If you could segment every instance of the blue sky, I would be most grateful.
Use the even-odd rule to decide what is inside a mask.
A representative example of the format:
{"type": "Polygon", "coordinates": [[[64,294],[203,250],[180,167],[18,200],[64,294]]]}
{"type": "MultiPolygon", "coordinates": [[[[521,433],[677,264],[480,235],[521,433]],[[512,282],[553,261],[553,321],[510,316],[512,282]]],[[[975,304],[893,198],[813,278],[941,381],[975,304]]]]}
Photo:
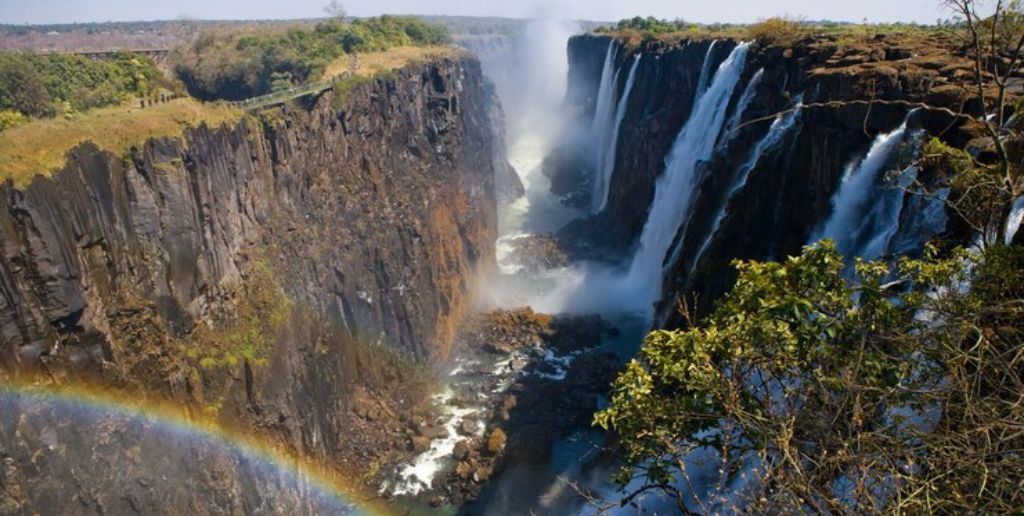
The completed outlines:
{"type": "MultiPolygon", "coordinates": [[[[847,1],[825,0],[576,0],[348,0],[343,3],[351,14],[362,16],[387,13],[485,15],[520,17],[550,16],[605,21],[638,15],[706,22],[748,22],[773,15],[786,14],[815,19],[884,22],[900,21],[932,22],[943,13],[937,0],[863,0],[847,1]]],[[[205,19],[251,19],[319,17],[323,15],[322,8],[329,0],[0,0],[0,23],[53,23],[172,19],[185,15],[205,19]]]]}

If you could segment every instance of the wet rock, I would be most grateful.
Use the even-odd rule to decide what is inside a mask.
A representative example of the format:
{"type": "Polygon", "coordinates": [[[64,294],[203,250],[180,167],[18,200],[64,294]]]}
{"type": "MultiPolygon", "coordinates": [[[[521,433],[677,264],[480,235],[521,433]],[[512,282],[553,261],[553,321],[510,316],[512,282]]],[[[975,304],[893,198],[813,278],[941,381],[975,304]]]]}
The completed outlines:
{"type": "Polygon", "coordinates": [[[503,452],[507,443],[507,436],[501,428],[495,428],[491,433],[486,442],[486,449],[489,455],[494,456],[498,455],[503,452]]]}
{"type": "Polygon", "coordinates": [[[516,407],[518,402],[517,397],[513,394],[509,394],[504,397],[501,404],[501,408],[507,411],[512,409],[516,407]]]}
{"type": "Polygon", "coordinates": [[[523,462],[535,464],[544,464],[550,460],[554,437],[551,429],[539,424],[523,426],[515,432],[510,439],[506,455],[511,462],[523,462]]]}
{"type": "Polygon", "coordinates": [[[474,419],[468,418],[464,418],[461,422],[458,428],[459,433],[463,435],[469,436],[474,435],[478,431],[479,427],[479,423],[474,419]]]}
{"type": "Polygon", "coordinates": [[[559,240],[554,235],[530,235],[525,237],[517,238],[512,242],[513,250],[509,257],[509,261],[529,271],[536,271],[563,268],[569,265],[570,259],[559,240]]]}
{"type": "Polygon", "coordinates": [[[460,479],[465,481],[471,478],[474,471],[474,467],[471,463],[466,461],[463,461],[458,463],[455,469],[455,475],[460,479]]]}
{"type": "Polygon", "coordinates": [[[527,367],[530,363],[530,359],[526,357],[516,357],[510,362],[509,367],[512,371],[516,372],[521,371],[527,367]]]}
{"type": "Polygon", "coordinates": [[[587,353],[580,356],[572,362],[566,375],[566,383],[570,389],[579,392],[602,392],[608,389],[617,376],[620,370],[619,358],[613,353],[609,352],[601,353],[587,353]]]}
{"type": "Polygon", "coordinates": [[[464,460],[469,456],[471,448],[469,440],[462,440],[457,443],[454,447],[452,456],[455,460],[460,461],[464,460]]]}
{"type": "Polygon", "coordinates": [[[429,438],[421,436],[413,436],[410,441],[410,449],[413,453],[420,454],[425,452],[430,449],[431,444],[431,440],[429,438]]]}
{"type": "Polygon", "coordinates": [[[488,480],[491,476],[492,472],[491,468],[484,466],[478,466],[473,472],[472,477],[473,481],[479,484],[484,482],[488,480]]]}
{"type": "Polygon", "coordinates": [[[572,144],[566,144],[557,148],[544,159],[542,166],[542,173],[550,179],[550,192],[560,198],[565,205],[578,208],[588,208],[590,203],[589,178],[592,175],[588,166],[589,161],[583,147],[572,144]]]}
{"type": "Polygon", "coordinates": [[[446,436],[447,432],[444,428],[432,425],[428,423],[421,423],[416,427],[416,432],[418,436],[424,437],[430,440],[436,439],[446,436]]]}

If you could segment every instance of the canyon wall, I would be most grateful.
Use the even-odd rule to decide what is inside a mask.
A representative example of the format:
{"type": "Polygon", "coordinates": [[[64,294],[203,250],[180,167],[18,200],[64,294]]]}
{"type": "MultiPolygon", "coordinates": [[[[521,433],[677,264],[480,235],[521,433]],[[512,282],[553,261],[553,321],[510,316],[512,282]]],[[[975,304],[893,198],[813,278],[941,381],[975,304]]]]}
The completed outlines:
{"type": "MultiPolygon", "coordinates": [[[[19,378],[42,372],[49,378],[77,377],[131,391],[141,387],[268,436],[286,448],[355,475],[371,467],[373,448],[402,449],[407,437],[378,418],[399,403],[415,403],[428,389],[410,391],[417,362],[446,357],[457,322],[469,306],[473,280],[493,267],[496,230],[495,173],[509,173],[502,140],[491,124],[501,118],[476,60],[457,54],[410,66],[346,89],[244,117],[235,125],[189,129],[182,138],[153,139],[122,157],[84,143],[71,152],[64,168],[21,189],[8,182],[0,188],[0,377],[19,378]]],[[[0,452],[10,461],[0,486],[17,507],[72,512],[82,509],[45,485],[81,485],[96,490],[105,500],[78,501],[93,511],[130,512],[128,495],[94,484],[101,481],[69,466],[62,447],[45,447],[24,427],[35,409],[28,403],[20,423],[12,414],[0,428],[0,452]],[[40,452],[48,457],[41,469],[33,457],[40,452]]],[[[228,478],[208,489],[229,501],[217,506],[226,510],[257,494],[259,483],[228,478]]],[[[142,507],[160,495],[135,484],[130,470],[117,475],[142,507]]],[[[128,463],[141,470],[154,464],[144,459],[128,463]]]]}
{"type": "MultiPolygon", "coordinates": [[[[727,121],[710,160],[699,163],[694,199],[674,246],[678,260],[668,255],[661,316],[670,326],[680,323],[671,315],[682,297],[704,313],[733,282],[732,259],[775,259],[799,252],[816,228],[831,214],[831,199],[848,164],[864,157],[876,135],[894,130],[906,118],[910,106],[885,102],[925,103],[954,110],[974,108],[960,92],[960,83],[970,65],[946,50],[949,42],[928,39],[912,42],[881,37],[856,45],[842,45],[833,38],[813,38],[788,46],[754,44],[747,55],[743,74],[728,104],[727,121]],[[755,161],[744,188],[730,196],[730,188],[758,145],[765,138],[777,114],[797,105],[868,99],[882,101],[873,105],[851,104],[802,108],[791,129],[755,161]],[[719,209],[725,214],[717,230],[712,233],[719,209]]],[[[588,220],[571,225],[562,234],[571,240],[595,243],[600,257],[631,256],[647,218],[658,178],[665,172],[667,154],[693,109],[703,70],[706,83],[739,42],[727,39],[643,43],[616,54],[617,97],[622,95],[626,72],[635,55],[642,56],[618,137],[616,159],[606,209],[588,220]]],[[[573,113],[592,114],[610,37],[587,35],[569,41],[573,83],[567,101],[573,113]]],[[[963,145],[971,136],[947,113],[927,110],[914,120],[915,125],[956,145],[963,145]]]]}

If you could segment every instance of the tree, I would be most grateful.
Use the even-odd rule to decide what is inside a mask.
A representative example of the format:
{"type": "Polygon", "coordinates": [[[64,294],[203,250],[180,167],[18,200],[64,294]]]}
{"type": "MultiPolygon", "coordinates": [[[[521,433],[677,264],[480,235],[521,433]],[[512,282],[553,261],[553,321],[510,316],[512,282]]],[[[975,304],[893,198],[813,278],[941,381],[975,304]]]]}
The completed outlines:
{"type": "Polygon", "coordinates": [[[291,73],[287,72],[275,72],[270,74],[270,89],[271,93],[275,93],[284,91],[294,87],[291,73]]]}
{"type": "MultiPolygon", "coordinates": [[[[983,133],[970,149],[956,149],[935,139],[926,146],[922,163],[951,171],[949,205],[981,238],[981,246],[940,257],[933,249],[924,260],[901,260],[898,265],[857,262],[853,280],[847,280],[843,260],[828,241],[782,263],[738,262],[738,283],[704,322],[689,320],[688,330],[655,332],[647,337],[640,354],[616,380],[610,406],[595,417],[595,423],[618,434],[625,466],[617,479],[623,487],[623,503],[634,503],[651,491],[670,497],[681,512],[828,513],[1016,513],[1024,506],[1024,288],[1024,247],[1008,245],[1012,207],[1024,192],[1024,119],[1009,117],[1024,105],[1009,98],[1024,50],[1024,18],[1018,1],[994,0],[989,16],[979,15],[979,0],[942,0],[960,18],[944,26],[960,38],[962,54],[973,64],[973,74],[962,82],[964,110],[957,112],[921,104],[908,106],[941,110],[983,133]],[[696,455],[711,465],[700,469],[696,455]]],[[[877,102],[873,99],[805,105],[804,109],[877,102]]]]}
{"type": "Polygon", "coordinates": [[[51,100],[41,76],[26,60],[20,59],[18,55],[0,56],[0,109],[14,110],[30,116],[46,116],[52,113],[51,100]]]}
{"type": "Polygon", "coordinates": [[[347,14],[346,10],[342,4],[337,0],[333,0],[324,7],[324,12],[328,14],[330,17],[340,19],[338,20],[343,20],[346,18],[347,14]]]}
{"type": "Polygon", "coordinates": [[[670,496],[681,512],[828,513],[928,512],[1007,513],[1024,505],[1024,435],[1024,409],[1019,402],[1024,383],[1022,332],[1024,325],[1024,248],[993,246],[983,252],[961,252],[947,259],[903,260],[894,273],[885,263],[857,262],[855,283],[844,280],[844,261],[831,242],[823,242],[782,263],[737,262],[740,274],[734,289],[703,324],[684,331],[657,331],[648,336],[639,355],[615,382],[610,407],[596,416],[596,423],[619,434],[626,466],[618,478],[628,503],[652,491],[670,496]]]}
{"type": "MultiPolygon", "coordinates": [[[[963,84],[964,89],[971,91],[980,111],[971,115],[972,122],[983,128],[996,155],[995,162],[982,162],[972,158],[969,163],[958,163],[958,194],[952,205],[959,210],[966,221],[980,233],[986,244],[1004,241],[1007,220],[1010,216],[1013,201],[1024,194],[1024,177],[1021,173],[1024,158],[1019,145],[1008,145],[1008,141],[1022,141],[1021,126],[1009,127],[1006,119],[1012,112],[1008,103],[1008,93],[1013,83],[1013,77],[1020,72],[1024,55],[1024,13],[1019,0],[997,0],[988,16],[979,13],[979,7],[989,3],[976,0],[942,0],[942,4],[956,14],[958,30],[953,32],[961,42],[965,54],[973,64],[972,82],[963,84]]],[[[948,156],[943,148],[933,146],[928,154],[957,162],[963,155],[948,156]]]]}

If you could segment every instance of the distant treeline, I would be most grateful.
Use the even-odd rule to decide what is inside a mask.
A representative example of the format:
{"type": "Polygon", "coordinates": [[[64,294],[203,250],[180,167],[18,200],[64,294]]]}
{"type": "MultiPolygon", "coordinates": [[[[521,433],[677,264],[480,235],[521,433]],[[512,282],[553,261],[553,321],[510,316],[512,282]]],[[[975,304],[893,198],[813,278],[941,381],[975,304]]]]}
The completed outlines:
{"type": "Polygon", "coordinates": [[[143,56],[122,52],[110,59],[94,60],[79,55],[61,54],[0,53],[0,111],[16,112],[33,117],[46,117],[69,111],[78,111],[121,103],[131,98],[148,96],[161,87],[170,89],[172,85],[151,60],[143,56]]]}
{"type": "Polygon", "coordinates": [[[172,55],[175,71],[193,95],[204,100],[220,99],[239,100],[265,94],[275,90],[320,79],[327,65],[345,54],[385,50],[399,46],[422,46],[448,43],[449,32],[443,27],[429,24],[415,16],[382,16],[348,22],[337,19],[322,21],[312,28],[296,27],[282,31],[205,31],[190,45],[172,55]]]}

